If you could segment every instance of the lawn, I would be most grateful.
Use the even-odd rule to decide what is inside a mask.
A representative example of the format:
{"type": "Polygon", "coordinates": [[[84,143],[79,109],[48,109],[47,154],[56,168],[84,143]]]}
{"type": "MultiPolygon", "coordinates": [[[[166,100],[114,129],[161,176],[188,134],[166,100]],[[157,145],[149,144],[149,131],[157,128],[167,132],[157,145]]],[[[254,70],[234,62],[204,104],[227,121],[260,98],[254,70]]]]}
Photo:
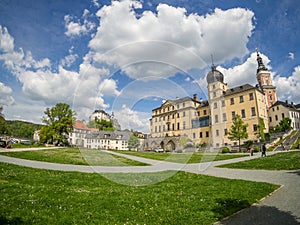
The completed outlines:
{"type": "Polygon", "coordinates": [[[41,161],[57,163],[68,164],[82,165],[105,166],[144,166],[148,164],[140,162],[134,161],[126,158],[113,155],[93,149],[64,148],[58,149],[53,149],[33,151],[15,152],[10,152],[0,153],[3,155],[19,158],[41,161]]]}
{"type": "MultiPolygon", "coordinates": [[[[0,224],[123,224],[199,224],[211,224],[218,220],[252,204],[279,187],[271,184],[219,178],[180,172],[162,182],[147,186],[126,186],[115,183],[95,173],[91,174],[72,172],[66,172],[35,169],[0,163],[0,187],[1,191],[0,214],[0,224]]],[[[170,172],[153,173],[153,176],[160,176],[170,172]]],[[[137,174],[141,178],[144,174],[137,174]]]]}
{"type": "Polygon", "coordinates": [[[204,153],[200,152],[186,153],[165,153],[147,152],[125,151],[118,151],[116,152],[147,158],[172,162],[181,163],[193,163],[208,162],[212,161],[225,160],[229,159],[242,157],[249,156],[249,154],[233,154],[211,153],[204,153]]]}
{"type": "Polygon", "coordinates": [[[244,169],[254,169],[275,170],[295,170],[300,169],[300,151],[292,151],[290,152],[284,152],[275,154],[275,155],[264,157],[254,159],[237,163],[228,164],[220,166],[221,167],[231,168],[244,169]]]}

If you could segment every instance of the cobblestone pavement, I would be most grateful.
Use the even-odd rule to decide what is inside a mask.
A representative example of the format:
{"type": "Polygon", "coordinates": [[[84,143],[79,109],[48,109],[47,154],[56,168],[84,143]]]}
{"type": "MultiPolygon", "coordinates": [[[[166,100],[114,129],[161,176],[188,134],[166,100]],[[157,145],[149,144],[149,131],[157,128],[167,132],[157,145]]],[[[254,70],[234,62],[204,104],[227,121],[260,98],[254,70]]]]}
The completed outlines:
{"type": "MultiPolygon", "coordinates": [[[[238,162],[260,157],[259,153],[251,157],[244,157],[227,160],[193,164],[183,164],[147,159],[120,153],[110,152],[110,153],[122,156],[134,160],[150,164],[150,166],[127,166],[119,167],[70,165],[42,162],[14,158],[0,155],[0,162],[9,163],[24,166],[36,168],[56,170],[67,171],[74,171],[90,173],[96,172],[103,173],[135,173],[154,172],[170,170],[182,171],[219,177],[233,179],[239,179],[260,182],[266,182],[281,185],[281,187],[269,196],[266,197],[259,202],[215,224],[232,225],[263,225],[267,224],[278,225],[292,225],[300,224],[300,170],[289,171],[253,170],[218,168],[217,166],[234,162],[238,162]]],[[[19,151],[33,150],[31,149],[20,149],[19,151]]],[[[276,154],[276,152],[272,152],[268,155],[276,154]]],[[[43,150],[40,148],[37,150],[43,150]]]]}

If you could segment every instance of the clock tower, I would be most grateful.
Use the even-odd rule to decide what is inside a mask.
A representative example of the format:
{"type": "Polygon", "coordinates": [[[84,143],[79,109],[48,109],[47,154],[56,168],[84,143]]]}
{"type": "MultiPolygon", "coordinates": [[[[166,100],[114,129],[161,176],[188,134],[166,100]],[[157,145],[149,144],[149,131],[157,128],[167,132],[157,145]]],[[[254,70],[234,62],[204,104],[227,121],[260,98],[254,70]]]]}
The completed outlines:
{"type": "Polygon", "coordinates": [[[258,68],[257,69],[257,78],[258,84],[261,90],[265,95],[266,100],[267,108],[270,108],[277,100],[276,87],[272,85],[272,80],[270,72],[265,66],[263,63],[262,59],[259,54],[258,49],[256,49],[257,55],[258,68]]]}

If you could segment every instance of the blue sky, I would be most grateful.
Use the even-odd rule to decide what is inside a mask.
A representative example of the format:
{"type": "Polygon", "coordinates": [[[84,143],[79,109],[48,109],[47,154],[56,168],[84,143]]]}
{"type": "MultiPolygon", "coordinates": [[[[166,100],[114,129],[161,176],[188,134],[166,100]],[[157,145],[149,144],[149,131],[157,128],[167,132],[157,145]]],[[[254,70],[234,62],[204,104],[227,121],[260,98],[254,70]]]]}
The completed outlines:
{"type": "Polygon", "coordinates": [[[255,49],[258,48],[265,64],[271,72],[279,100],[300,103],[300,44],[300,2],[293,0],[227,0],[205,1],[200,0],[184,1],[165,0],[161,1],[107,1],[93,0],[89,1],[69,0],[60,1],[50,0],[5,0],[0,2],[0,105],[3,105],[5,118],[9,120],[17,119],[40,123],[46,107],[51,107],[60,102],[68,103],[77,114],[78,119],[88,120],[89,115],[96,109],[103,109],[115,115],[123,128],[134,129],[149,133],[149,121],[151,110],[161,105],[163,100],[179,97],[191,96],[195,93],[206,100],[206,82],[205,77],[211,66],[211,54],[218,69],[224,74],[226,82],[232,87],[247,83],[256,85],[256,56],[255,49]]]}

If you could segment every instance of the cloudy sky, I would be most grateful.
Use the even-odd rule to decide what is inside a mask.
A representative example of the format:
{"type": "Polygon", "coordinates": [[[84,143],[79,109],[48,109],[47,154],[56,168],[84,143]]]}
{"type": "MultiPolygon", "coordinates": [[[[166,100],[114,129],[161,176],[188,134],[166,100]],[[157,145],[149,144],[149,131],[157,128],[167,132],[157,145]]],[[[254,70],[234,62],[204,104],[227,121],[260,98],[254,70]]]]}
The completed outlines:
{"type": "Polygon", "coordinates": [[[0,4],[0,105],[3,105],[5,118],[9,120],[23,120],[40,123],[46,107],[52,107],[59,102],[68,103],[77,114],[78,119],[87,119],[95,109],[102,109],[115,115],[123,128],[134,129],[149,133],[149,121],[151,110],[161,105],[164,99],[174,99],[178,97],[191,96],[195,93],[207,100],[205,76],[210,69],[213,60],[218,69],[224,73],[226,82],[232,87],[247,83],[255,86],[257,65],[255,49],[258,48],[265,64],[271,71],[279,99],[300,103],[300,28],[300,1],[290,0],[214,0],[193,0],[189,1],[177,0],[125,1],[79,0],[38,0],[2,0],[0,4]]]}

